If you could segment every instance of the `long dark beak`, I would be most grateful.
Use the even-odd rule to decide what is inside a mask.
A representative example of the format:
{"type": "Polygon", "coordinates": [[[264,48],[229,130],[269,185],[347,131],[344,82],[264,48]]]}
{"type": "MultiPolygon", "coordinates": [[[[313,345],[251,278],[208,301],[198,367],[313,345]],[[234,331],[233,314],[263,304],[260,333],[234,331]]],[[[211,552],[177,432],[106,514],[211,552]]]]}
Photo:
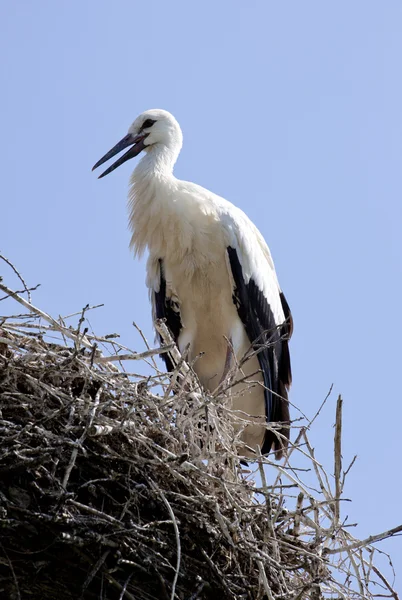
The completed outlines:
{"type": "Polygon", "coordinates": [[[134,135],[129,133],[108,152],[93,166],[92,170],[94,170],[120,152],[127,147],[133,145],[132,147],[98,177],[99,179],[110,173],[126,161],[138,155],[145,147],[144,141],[148,134],[142,134],[134,135]]]}

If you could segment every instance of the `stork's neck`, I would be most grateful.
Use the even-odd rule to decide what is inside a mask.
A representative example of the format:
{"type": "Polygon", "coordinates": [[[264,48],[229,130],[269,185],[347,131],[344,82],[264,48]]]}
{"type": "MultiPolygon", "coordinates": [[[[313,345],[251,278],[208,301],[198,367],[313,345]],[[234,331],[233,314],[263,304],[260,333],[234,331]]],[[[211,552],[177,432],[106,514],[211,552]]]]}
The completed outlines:
{"type": "Polygon", "coordinates": [[[159,179],[168,179],[173,177],[173,168],[179,155],[180,148],[170,148],[164,145],[157,144],[149,148],[135,169],[132,180],[137,181],[148,175],[155,176],[159,179]]]}
{"type": "MultiPolygon", "coordinates": [[[[180,148],[175,150],[164,146],[156,145],[150,148],[135,169],[132,175],[129,196],[129,225],[132,232],[131,245],[136,253],[141,254],[146,246],[156,248],[162,238],[163,226],[163,221],[169,208],[174,205],[175,192],[177,188],[177,180],[173,174],[173,168],[178,156],[180,148]],[[150,234],[153,230],[157,241],[152,242],[150,234]]],[[[160,257],[163,254],[161,250],[160,257]]]]}

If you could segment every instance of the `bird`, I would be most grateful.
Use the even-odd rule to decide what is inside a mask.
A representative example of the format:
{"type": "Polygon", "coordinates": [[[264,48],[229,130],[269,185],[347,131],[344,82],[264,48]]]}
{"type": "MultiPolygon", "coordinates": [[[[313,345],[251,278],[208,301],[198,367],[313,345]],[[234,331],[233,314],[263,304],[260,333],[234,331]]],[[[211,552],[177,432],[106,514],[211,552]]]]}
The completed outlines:
{"type": "MultiPolygon", "coordinates": [[[[203,388],[210,393],[217,389],[234,365],[241,364],[232,393],[232,410],[248,420],[240,435],[244,457],[257,457],[258,447],[264,456],[272,450],[277,461],[286,455],[290,435],[289,390],[292,380],[289,345],[293,329],[293,319],[286,299],[280,287],[270,251],[261,233],[241,209],[225,199],[194,183],[177,179],[172,172],[182,147],[183,137],[179,124],[172,114],[162,109],[150,109],[137,116],[124,137],[94,165],[93,171],[127,148],[126,152],[98,177],[104,177],[130,159],[144,153],[131,176],[128,201],[131,236],[130,246],[137,257],[148,251],[146,284],[149,289],[154,319],[163,319],[182,354],[186,349],[188,361],[194,361],[194,369],[203,388]]],[[[163,355],[168,372],[174,367],[167,353],[163,355]]]]}

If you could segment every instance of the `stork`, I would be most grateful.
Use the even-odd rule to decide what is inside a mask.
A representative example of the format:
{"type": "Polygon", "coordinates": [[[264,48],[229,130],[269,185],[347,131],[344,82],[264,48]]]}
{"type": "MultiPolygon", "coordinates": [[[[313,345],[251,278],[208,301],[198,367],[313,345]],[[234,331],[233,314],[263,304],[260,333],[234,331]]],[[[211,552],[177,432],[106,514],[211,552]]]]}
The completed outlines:
{"type": "MultiPolygon", "coordinates": [[[[204,188],[191,182],[179,180],[173,174],[173,168],[182,147],[182,131],[176,119],[166,110],[151,109],[138,116],[129,129],[128,134],[94,165],[94,170],[129,146],[125,153],[98,177],[103,177],[128,160],[144,152],[131,177],[129,196],[129,223],[132,234],[130,246],[138,257],[148,248],[147,281],[155,318],[164,318],[173,337],[182,353],[187,347],[189,360],[195,360],[194,369],[204,389],[211,392],[224,380],[230,367],[241,360],[248,351],[250,357],[243,365],[237,377],[241,382],[234,386],[232,409],[250,420],[241,433],[245,456],[254,457],[258,445],[264,455],[273,449],[278,460],[286,450],[289,437],[289,413],[288,392],[291,382],[291,371],[288,341],[292,332],[292,319],[289,307],[279,284],[270,251],[259,230],[239,208],[204,188]],[[275,423],[277,427],[267,428],[265,423],[275,423]]],[[[173,366],[167,354],[163,354],[167,369],[172,370],[173,366]]]]}

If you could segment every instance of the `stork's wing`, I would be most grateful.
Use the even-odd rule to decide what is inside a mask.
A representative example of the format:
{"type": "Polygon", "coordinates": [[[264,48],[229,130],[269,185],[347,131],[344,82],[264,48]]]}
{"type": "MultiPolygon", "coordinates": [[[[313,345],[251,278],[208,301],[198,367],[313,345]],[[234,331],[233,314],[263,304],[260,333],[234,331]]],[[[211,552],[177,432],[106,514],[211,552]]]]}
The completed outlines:
{"type": "MultiPolygon", "coordinates": [[[[230,244],[227,249],[230,268],[233,279],[233,300],[250,342],[256,351],[264,379],[266,412],[267,422],[283,422],[284,426],[278,431],[289,439],[289,413],[288,392],[291,382],[291,369],[288,342],[292,332],[292,318],[288,304],[279,286],[270,253],[260,233],[241,211],[235,211],[226,220],[226,226],[229,233],[230,244]]],[[[267,431],[261,452],[266,455],[273,446],[277,458],[281,458],[283,445],[273,431],[267,431]]]]}
{"type": "MultiPolygon", "coordinates": [[[[162,260],[160,258],[159,263],[160,280],[159,278],[159,291],[152,291],[152,299],[154,318],[159,319],[165,319],[168,328],[176,344],[177,344],[182,325],[179,311],[171,299],[166,296],[166,281],[164,275],[162,260]]],[[[168,353],[165,353],[161,355],[165,362],[168,371],[172,371],[174,367],[168,353]]]]}

